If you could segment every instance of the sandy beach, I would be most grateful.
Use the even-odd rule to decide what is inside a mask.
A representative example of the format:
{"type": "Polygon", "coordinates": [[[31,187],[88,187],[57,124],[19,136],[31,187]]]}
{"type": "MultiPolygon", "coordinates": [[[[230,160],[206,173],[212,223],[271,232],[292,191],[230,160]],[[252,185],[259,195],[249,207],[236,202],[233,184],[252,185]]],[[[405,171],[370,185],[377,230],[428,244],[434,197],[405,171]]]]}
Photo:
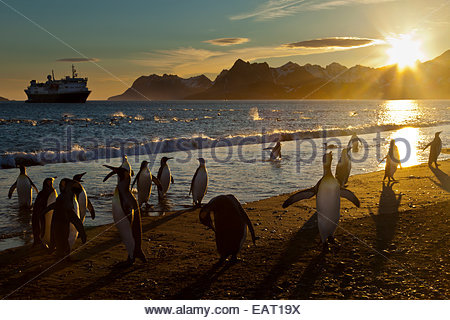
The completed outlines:
{"type": "MultiPolygon", "coordinates": [[[[241,260],[234,264],[215,265],[219,257],[216,251],[213,231],[205,228],[198,220],[198,210],[188,210],[168,213],[160,217],[143,217],[143,249],[149,261],[145,264],[138,261],[131,267],[123,270],[114,266],[126,258],[126,250],[114,225],[107,225],[89,229],[87,245],[77,244],[70,262],[55,263],[57,259],[43,250],[25,246],[0,252],[0,297],[8,299],[448,299],[450,291],[450,262],[448,258],[450,203],[450,161],[441,161],[439,169],[430,169],[426,164],[397,170],[398,183],[389,186],[382,183],[384,171],[350,176],[348,186],[360,199],[362,207],[356,208],[348,200],[342,200],[340,224],[336,232],[336,238],[340,245],[326,255],[321,255],[321,247],[315,220],[315,199],[298,202],[285,210],[281,206],[288,194],[246,204],[245,208],[254,226],[258,239],[255,247],[248,238],[240,255],[241,260]]],[[[278,191],[283,193],[283,184],[278,191]]]]}

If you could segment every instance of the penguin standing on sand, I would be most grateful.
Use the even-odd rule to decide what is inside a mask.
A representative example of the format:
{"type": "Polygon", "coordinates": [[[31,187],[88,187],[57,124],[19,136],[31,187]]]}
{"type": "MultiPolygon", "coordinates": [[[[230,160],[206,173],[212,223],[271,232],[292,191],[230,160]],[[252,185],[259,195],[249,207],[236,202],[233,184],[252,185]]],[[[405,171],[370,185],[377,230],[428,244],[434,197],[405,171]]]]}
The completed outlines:
{"type": "Polygon", "coordinates": [[[396,181],[394,178],[394,174],[396,171],[399,165],[401,169],[400,155],[394,139],[390,140],[390,145],[388,153],[383,159],[382,161],[386,158],[385,173],[383,180],[384,181],[387,177],[389,183],[391,180],[396,181]]]}
{"type": "Polygon", "coordinates": [[[158,172],[157,177],[161,184],[161,188],[158,188],[158,193],[160,198],[165,196],[170,187],[170,184],[175,182],[174,181],[170,169],[167,163],[168,159],[169,160],[174,158],[168,157],[162,157],[160,163],[161,164],[158,172]]]}
{"type": "Polygon", "coordinates": [[[55,202],[50,205],[43,211],[43,215],[53,210],[53,213],[51,225],[51,239],[49,249],[53,250],[55,247],[57,256],[67,256],[71,250],[79,232],[82,242],[85,243],[87,238],[82,222],[79,216],[79,211],[77,197],[81,192],[82,188],[80,183],[71,179],[65,178],[61,180],[59,185],[60,189],[60,193],[55,202]],[[71,230],[75,228],[75,232],[71,230]]]}
{"type": "Polygon", "coordinates": [[[157,177],[153,176],[148,166],[148,161],[142,161],[140,169],[135,178],[131,186],[131,190],[137,181],[138,199],[138,203],[140,208],[144,203],[147,205],[151,194],[152,182],[156,184],[160,188],[162,187],[160,182],[157,177]]]}
{"type": "Polygon", "coordinates": [[[124,265],[127,266],[134,264],[135,258],[140,258],[143,262],[147,262],[141,247],[142,243],[141,215],[138,203],[130,190],[130,183],[131,179],[129,171],[121,167],[118,168],[105,165],[104,166],[112,170],[103,180],[104,182],[109,179],[112,175],[117,174],[119,178],[119,181],[115,189],[112,205],[112,213],[115,224],[119,231],[121,238],[125,245],[128,253],[128,258],[124,265]]]}
{"type": "Polygon", "coordinates": [[[269,147],[268,148],[264,148],[264,150],[271,150],[270,156],[270,160],[282,159],[281,158],[281,142],[280,144],[279,140],[273,148],[269,147]]]}
{"type": "Polygon", "coordinates": [[[353,133],[348,143],[348,146],[346,147],[350,148],[351,146],[351,151],[355,153],[357,153],[359,150],[359,144],[362,143],[360,139],[356,134],[357,133],[353,133]]]}
{"type": "Polygon", "coordinates": [[[207,170],[205,165],[205,161],[203,158],[199,158],[199,166],[196,171],[191,182],[191,187],[189,192],[189,196],[192,192],[193,202],[193,206],[200,206],[203,198],[207,192],[208,179],[208,175],[207,170]]]}
{"type": "Polygon", "coordinates": [[[199,214],[199,218],[201,223],[210,228],[215,232],[216,243],[218,252],[220,256],[219,264],[223,262],[230,256],[233,261],[237,260],[237,255],[244,243],[247,233],[247,227],[250,231],[254,245],[255,244],[256,238],[252,224],[246,212],[238,201],[233,195],[229,194],[230,195],[220,195],[210,200],[201,210],[199,214]],[[214,225],[211,218],[211,217],[211,210],[214,215],[214,225]]]}
{"type": "Polygon", "coordinates": [[[427,149],[430,145],[430,152],[429,156],[428,165],[431,166],[433,162],[434,163],[435,163],[437,169],[438,165],[437,160],[439,155],[440,155],[442,148],[442,142],[439,135],[442,131],[439,132],[436,132],[433,141],[426,145],[423,151],[427,149]]]}
{"type": "Polygon", "coordinates": [[[75,175],[73,176],[73,180],[79,182],[81,186],[82,190],[77,199],[79,206],[80,214],[80,218],[82,222],[84,222],[86,215],[86,211],[89,210],[92,219],[94,220],[95,218],[95,210],[90,200],[88,199],[86,191],[81,183],[81,182],[85,182],[81,179],[86,173],[85,171],[84,173],[75,175]]]}
{"type": "Polygon", "coordinates": [[[16,181],[9,190],[8,194],[8,198],[11,199],[13,191],[17,188],[19,207],[28,208],[32,208],[32,188],[34,188],[37,193],[39,192],[37,188],[32,181],[27,175],[25,166],[19,165],[20,173],[16,181]]]}
{"type": "Polygon", "coordinates": [[[48,206],[55,202],[58,195],[57,192],[53,186],[53,183],[56,177],[46,178],[43,183],[42,190],[38,194],[35,200],[33,208],[32,217],[32,222],[33,240],[34,238],[33,246],[43,244],[48,247],[50,243],[50,239],[51,223],[53,214],[53,210],[49,211],[44,216],[42,213],[48,206]]]}
{"type": "Polygon", "coordinates": [[[349,190],[341,187],[338,181],[333,175],[331,171],[332,155],[332,151],[323,155],[323,168],[324,172],[323,176],[314,187],[300,191],[289,197],[282,205],[285,208],[298,201],[310,198],[316,195],[316,207],[318,218],[318,227],[323,247],[324,252],[329,251],[328,243],[335,243],[334,237],[334,233],[337,227],[340,217],[340,197],[344,197],[350,201],[359,208],[360,204],[359,199],[349,190]]]}
{"type": "Polygon", "coordinates": [[[341,156],[336,167],[336,172],[335,174],[336,178],[340,184],[341,187],[345,187],[346,183],[347,184],[351,169],[352,164],[351,162],[350,153],[349,155],[350,149],[345,147],[342,151],[341,156]]]}

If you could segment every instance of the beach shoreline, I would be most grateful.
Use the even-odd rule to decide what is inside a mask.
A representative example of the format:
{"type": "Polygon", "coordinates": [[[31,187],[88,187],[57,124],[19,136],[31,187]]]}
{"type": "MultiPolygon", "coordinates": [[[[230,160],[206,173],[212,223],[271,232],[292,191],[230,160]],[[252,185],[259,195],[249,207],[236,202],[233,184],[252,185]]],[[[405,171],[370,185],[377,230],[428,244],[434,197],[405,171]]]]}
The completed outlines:
{"type": "Polygon", "coordinates": [[[215,248],[214,234],[198,222],[198,210],[187,210],[168,213],[160,217],[143,217],[143,247],[149,261],[145,265],[138,261],[129,269],[118,269],[113,266],[126,258],[126,251],[113,224],[87,229],[88,243],[84,246],[76,245],[72,261],[55,264],[56,258],[45,253],[43,249],[34,249],[29,245],[0,251],[0,297],[10,299],[447,299],[450,290],[449,263],[444,259],[447,254],[450,209],[448,195],[450,191],[450,160],[439,162],[439,169],[430,169],[426,164],[400,169],[396,172],[397,184],[382,185],[383,172],[379,171],[351,176],[347,187],[360,198],[362,208],[357,208],[345,199],[341,205],[341,220],[335,235],[341,246],[325,256],[320,254],[321,248],[314,219],[315,199],[299,202],[284,210],[281,205],[289,194],[283,194],[270,198],[248,203],[244,206],[253,224],[258,238],[256,248],[248,238],[240,255],[241,261],[233,265],[215,266],[219,258],[215,248]]]}

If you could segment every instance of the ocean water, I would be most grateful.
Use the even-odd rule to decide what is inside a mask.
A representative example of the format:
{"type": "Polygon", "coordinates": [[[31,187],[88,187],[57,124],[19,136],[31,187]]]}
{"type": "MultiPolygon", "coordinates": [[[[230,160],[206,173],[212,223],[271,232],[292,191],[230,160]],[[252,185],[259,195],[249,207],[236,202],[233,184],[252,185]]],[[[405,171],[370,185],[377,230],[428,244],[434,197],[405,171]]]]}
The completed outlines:
{"type": "MultiPolygon", "coordinates": [[[[353,156],[352,174],[381,170],[385,166],[378,161],[386,154],[390,139],[396,139],[405,166],[427,162],[428,152],[420,151],[434,136],[434,132],[440,131],[444,146],[448,146],[450,123],[450,100],[427,100],[361,101],[332,100],[322,101],[309,100],[305,101],[227,101],[119,102],[89,101],[85,104],[28,104],[21,102],[1,102],[0,108],[0,250],[31,242],[31,212],[18,209],[16,192],[11,199],[7,198],[9,187],[14,183],[19,171],[15,166],[20,163],[28,165],[28,174],[40,190],[45,177],[57,176],[55,183],[57,190],[60,178],[86,172],[84,186],[97,212],[96,220],[85,219],[88,226],[112,223],[111,202],[116,178],[103,183],[103,178],[109,171],[102,164],[120,165],[122,153],[127,155],[136,174],[141,161],[148,160],[153,174],[157,173],[161,156],[174,157],[168,162],[175,180],[164,203],[159,204],[154,188],[150,201],[153,209],[143,211],[142,215],[160,215],[169,210],[182,209],[192,204],[188,194],[192,177],[198,165],[197,157],[206,158],[209,175],[208,191],[204,202],[219,194],[233,193],[243,202],[253,201],[311,186],[321,177],[322,169],[321,161],[325,141],[334,155],[333,168],[336,164],[342,147],[346,145],[352,132],[356,132],[364,142],[363,148],[353,156]],[[269,152],[262,149],[273,145],[278,140],[282,141],[282,161],[269,161],[269,152]]],[[[443,154],[442,159],[449,158],[443,154]]]]}

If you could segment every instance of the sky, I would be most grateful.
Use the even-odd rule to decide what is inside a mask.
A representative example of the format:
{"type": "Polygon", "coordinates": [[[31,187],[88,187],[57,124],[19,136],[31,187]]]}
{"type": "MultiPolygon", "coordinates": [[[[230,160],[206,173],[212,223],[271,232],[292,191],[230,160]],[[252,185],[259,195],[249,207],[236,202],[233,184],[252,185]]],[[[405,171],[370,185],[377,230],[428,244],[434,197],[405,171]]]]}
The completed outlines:
{"type": "Polygon", "coordinates": [[[101,100],[123,92],[141,75],[160,74],[175,74],[186,77],[204,74],[213,80],[220,71],[230,68],[237,59],[254,62],[268,62],[270,66],[277,67],[291,61],[302,65],[308,63],[325,66],[335,61],[349,67],[358,64],[377,68],[389,63],[389,39],[407,35],[415,39],[422,53],[419,60],[427,61],[450,49],[450,0],[200,0],[107,0],[86,1],[26,0],[0,0],[0,96],[17,100],[26,100],[24,90],[32,79],[42,81],[54,70],[56,79],[70,74],[73,62],[80,76],[89,78],[88,86],[92,91],[89,100],[101,100]]]}

